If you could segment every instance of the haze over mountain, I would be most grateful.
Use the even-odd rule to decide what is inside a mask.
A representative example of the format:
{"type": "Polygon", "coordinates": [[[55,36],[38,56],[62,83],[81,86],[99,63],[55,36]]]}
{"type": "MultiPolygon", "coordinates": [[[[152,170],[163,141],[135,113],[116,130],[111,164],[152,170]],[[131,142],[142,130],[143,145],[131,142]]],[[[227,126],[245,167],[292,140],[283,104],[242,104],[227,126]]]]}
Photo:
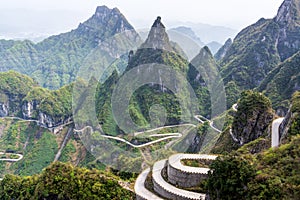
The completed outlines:
{"type": "Polygon", "coordinates": [[[239,92],[246,89],[252,89],[259,86],[269,72],[276,68],[278,64],[299,51],[300,31],[299,22],[299,0],[286,0],[279,9],[275,18],[271,19],[261,19],[256,23],[242,30],[236,37],[223,58],[220,62],[222,76],[227,87],[227,95],[234,98],[229,101],[231,105],[237,100],[239,92]]]}
{"type": "MultiPolygon", "coordinates": [[[[299,200],[300,157],[300,0],[285,0],[273,19],[262,19],[245,28],[233,39],[228,39],[214,56],[208,46],[202,47],[202,39],[189,27],[181,27],[174,29],[184,34],[172,34],[162,17],[156,17],[149,32],[140,37],[118,8],[97,7],[95,14],[72,31],[50,37],[37,44],[29,41],[0,40],[0,117],[0,199],[44,199],[48,200],[65,199],[138,199],[140,190],[144,199],[155,199],[156,195],[168,199],[183,199],[182,195],[190,197],[184,199],[196,199],[205,196],[209,199],[282,199],[299,200]],[[181,185],[188,174],[197,182],[194,187],[181,185]],[[174,167],[169,155],[176,156],[178,167],[174,167]],[[172,170],[176,170],[175,182],[171,179],[172,170]],[[188,159],[183,159],[179,153],[185,153],[188,159]],[[136,173],[146,168],[138,178],[136,173]]],[[[162,8],[149,1],[146,5],[157,7],[157,11],[162,8]]]]}
{"type": "Polygon", "coordinates": [[[82,23],[75,29],[69,32],[50,37],[37,44],[27,40],[23,41],[10,41],[0,40],[0,47],[1,45],[0,55],[4,58],[0,62],[0,71],[15,70],[22,73],[27,74],[34,78],[41,86],[53,89],[56,89],[75,80],[75,78],[80,67],[84,67],[86,57],[103,42],[114,35],[125,31],[129,31],[128,37],[133,41],[138,41],[138,35],[126,19],[120,12],[118,9],[110,9],[105,6],[100,6],[92,17],[83,23],[82,23]]]}

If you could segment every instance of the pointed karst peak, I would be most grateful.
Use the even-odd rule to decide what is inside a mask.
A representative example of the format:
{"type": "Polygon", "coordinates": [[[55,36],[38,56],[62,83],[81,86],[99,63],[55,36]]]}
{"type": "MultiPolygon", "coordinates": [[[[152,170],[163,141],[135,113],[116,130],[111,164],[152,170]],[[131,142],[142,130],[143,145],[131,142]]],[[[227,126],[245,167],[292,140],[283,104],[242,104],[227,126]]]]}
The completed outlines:
{"type": "Polygon", "coordinates": [[[169,39],[168,35],[166,32],[165,27],[162,23],[161,21],[161,17],[160,18],[159,15],[153,24],[149,33],[147,39],[143,45],[142,44],[142,48],[148,48],[161,49],[171,51],[173,51],[169,39]]]}
{"type": "Polygon", "coordinates": [[[98,6],[96,9],[95,15],[93,16],[97,16],[96,17],[101,19],[102,18],[112,15],[122,16],[122,15],[119,9],[117,8],[115,8],[111,9],[104,5],[102,6],[98,6]]]}
{"type": "Polygon", "coordinates": [[[166,27],[162,24],[161,19],[161,18],[162,17],[158,16],[153,25],[151,26],[153,27],[160,28],[164,28],[166,27]]]}
{"type": "Polygon", "coordinates": [[[214,62],[214,59],[212,54],[210,50],[207,46],[204,46],[204,47],[200,49],[200,51],[196,57],[190,62],[195,66],[203,65],[203,63],[214,62]]]}
{"type": "Polygon", "coordinates": [[[110,10],[107,6],[103,5],[104,6],[98,6],[96,9],[96,14],[99,13],[100,14],[110,12],[110,10]]]}
{"type": "Polygon", "coordinates": [[[297,24],[299,24],[300,22],[300,0],[285,0],[281,5],[275,18],[275,21],[279,23],[280,25],[285,26],[296,23],[297,24]]]}
{"type": "Polygon", "coordinates": [[[213,57],[213,56],[208,46],[204,46],[200,51],[200,53],[199,54],[206,57],[206,56],[213,57]]]}

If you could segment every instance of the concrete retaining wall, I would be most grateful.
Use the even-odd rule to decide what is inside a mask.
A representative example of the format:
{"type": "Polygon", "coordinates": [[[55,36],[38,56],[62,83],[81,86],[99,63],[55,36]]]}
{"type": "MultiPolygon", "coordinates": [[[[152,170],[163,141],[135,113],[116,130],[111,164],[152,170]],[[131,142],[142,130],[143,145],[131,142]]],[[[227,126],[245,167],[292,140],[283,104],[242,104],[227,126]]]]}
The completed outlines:
{"type": "Polygon", "coordinates": [[[178,186],[184,188],[188,188],[198,186],[201,180],[207,178],[208,174],[209,168],[204,168],[192,167],[186,166],[181,163],[181,160],[187,159],[194,160],[202,160],[206,163],[215,159],[217,156],[208,155],[192,154],[175,154],[169,158],[168,166],[167,170],[168,176],[168,181],[174,185],[174,186],[178,186]]]}
{"type": "Polygon", "coordinates": [[[163,200],[163,199],[154,194],[146,188],[145,187],[145,182],[148,175],[150,171],[150,168],[144,170],[138,177],[135,184],[134,188],[136,195],[136,200],[163,200]]]}
{"type": "Polygon", "coordinates": [[[206,178],[207,178],[208,174],[190,173],[184,172],[172,167],[170,164],[167,169],[168,177],[168,181],[174,185],[175,186],[186,188],[194,187],[199,185],[200,181],[206,178]]]}
{"type": "Polygon", "coordinates": [[[154,191],[160,195],[168,199],[177,200],[204,200],[206,197],[206,195],[200,193],[192,192],[177,188],[164,180],[161,174],[162,169],[166,166],[166,160],[162,160],[155,163],[153,169],[152,175],[153,179],[154,191]]]}

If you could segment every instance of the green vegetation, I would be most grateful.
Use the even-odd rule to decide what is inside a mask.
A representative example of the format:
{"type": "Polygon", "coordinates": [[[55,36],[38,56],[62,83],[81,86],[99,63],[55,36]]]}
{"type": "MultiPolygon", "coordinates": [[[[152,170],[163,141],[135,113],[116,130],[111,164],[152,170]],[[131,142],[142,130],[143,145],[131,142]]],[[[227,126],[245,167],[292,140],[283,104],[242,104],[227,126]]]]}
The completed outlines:
{"type": "Polygon", "coordinates": [[[284,1],[284,6],[280,7],[277,16],[272,19],[261,19],[254,24],[243,29],[237,36],[223,58],[220,62],[222,76],[223,76],[229,98],[229,106],[235,103],[240,93],[246,89],[253,89],[257,87],[261,84],[260,91],[266,91],[266,94],[272,99],[273,103],[279,103],[291,97],[296,82],[299,82],[298,74],[299,70],[298,65],[292,66],[292,62],[287,60],[299,51],[299,45],[294,45],[299,39],[300,21],[299,14],[300,12],[298,0],[293,0],[288,2],[284,1]],[[285,62],[278,67],[281,62],[285,62]],[[236,89],[240,92],[235,92],[236,89]]]}
{"type": "Polygon", "coordinates": [[[6,175],[4,179],[0,183],[0,199],[7,200],[15,199],[19,200],[24,199],[44,199],[48,200],[55,199],[69,200],[73,199],[100,200],[114,199],[117,200],[121,199],[128,200],[133,199],[134,196],[131,192],[124,189],[118,184],[118,179],[114,175],[96,170],[89,170],[82,168],[73,167],[73,165],[56,162],[47,167],[41,174],[28,177],[23,177],[12,175],[6,175]]]}
{"type": "MultiPolygon", "coordinates": [[[[104,6],[98,7],[96,13],[89,19],[85,22],[80,24],[77,29],[56,36],[52,36],[36,44],[28,40],[22,41],[12,41],[0,40],[0,55],[3,59],[1,63],[1,68],[3,71],[14,70],[32,77],[42,86],[51,89],[57,89],[64,85],[68,84],[74,81],[78,72],[80,67],[84,67],[88,66],[91,58],[94,54],[100,41],[102,42],[109,39],[122,30],[133,30],[133,28],[118,9],[110,9],[104,6]]],[[[119,50],[125,46],[124,42],[116,41],[116,44],[110,44],[109,50],[115,49],[119,50]]],[[[101,62],[96,59],[92,59],[94,64],[101,62]]]]}
{"type": "Polygon", "coordinates": [[[237,138],[242,145],[254,140],[260,137],[265,135],[265,132],[272,121],[274,116],[273,109],[272,111],[271,101],[267,97],[260,93],[248,90],[241,93],[241,98],[238,103],[238,110],[233,120],[232,127],[232,131],[233,135],[237,138]]]}
{"type": "Polygon", "coordinates": [[[230,106],[236,102],[241,92],[246,89],[252,89],[258,86],[259,84],[273,68],[277,66],[280,61],[280,58],[276,51],[276,36],[279,31],[278,25],[271,20],[260,19],[257,23],[246,28],[240,32],[229,49],[225,57],[220,61],[221,71],[229,98],[228,106],[230,106]]]}
{"type": "Polygon", "coordinates": [[[207,191],[208,191],[210,198],[215,199],[245,199],[247,192],[247,185],[250,180],[255,176],[255,171],[253,166],[251,166],[248,160],[231,155],[219,157],[210,165],[211,172],[209,173],[209,177],[206,182],[207,191]]]}
{"type": "Polygon", "coordinates": [[[298,199],[300,194],[300,171],[298,170],[300,167],[300,135],[298,129],[298,135],[294,136],[289,143],[281,145],[278,149],[268,149],[267,151],[254,155],[248,154],[234,153],[220,157],[215,161],[214,161],[210,167],[213,173],[210,173],[206,185],[209,194],[212,199],[278,199],[289,200],[298,199]]]}
{"type": "Polygon", "coordinates": [[[287,134],[288,134],[288,138],[289,137],[299,134],[300,126],[300,92],[297,92],[293,95],[291,104],[292,104],[290,112],[292,113],[291,122],[291,124],[287,134]]]}
{"type": "Polygon", "coordinates": [[[273,104],[275,108],[282,106],[287,107],[285,101],[291,98],[293,93],[298,90],[299,90],[298,86],[300,82],[299,66],[300,60],[300,51],[293,56],[285,61],[273,70],[271,71],[258,88],[259,91],[261,91],[271,99],[273,104]]]}
{"type": "Polygon", "coordinates": [[[37,86],[37,83],[32,79],[26,76],[16,72],[12,71],[7,71],[9,72],[4,72],[0,73],[0,90],[2,94],[8,94],[6,93],[13,95],[20,95],[24,96],[25,95],[29,92],[32,87],[37,86]]]}
{"type": "Polygon", "coordinates": [[[184,165],[193,167],[197,167],[208,168],[209,166],[209,164],[204,161],[206,160],[195,160],[183,159],[185,160],[181,160],[181,163],[184,165]]]}
{"type": "MultiPolygon", "coordinates": [[[[274,199],[293,200],[299,199],[300,191],[300,133],[300,129],[298,125],[300,121],[299,115],[300,107],[300,93],[298,91],[292,96],[290,113],[288,115],[286,125],[287,131],[287,139],[280,141],[283,143],[277,148],[270,148],[270,138],[266,137],[261,137],[244,145],[235,151],[231,150],[231,154],[226,154],[220,157],[210,165],[211,171],[208,179],[205,184],[211,198],[216,199],[274,199]]],[[[270,101],[265,101],[266,108],[270,105],[270,101]]],[[[244,107],[240,107],[241,99],[239,103],[238,111],[244,107]]]]}
{"type": "Polygon", "coordinates": [[[44,88],[38,87],[34,80],[27,76],[13,71],[6,72],[1,72],[0,75],[0,101],[5,104],[9,104],[9,116],[16,116],[23,117],[24,106],[28,106],[28,102],[32,106],[31,110],[31,114],[30,118],[38,119],[40,113],[44,113],[54,119],[66,118],[72,115],[72,96],[73,84],[68,85],[61,88],[57,90],[52,91],[44,88]]]}

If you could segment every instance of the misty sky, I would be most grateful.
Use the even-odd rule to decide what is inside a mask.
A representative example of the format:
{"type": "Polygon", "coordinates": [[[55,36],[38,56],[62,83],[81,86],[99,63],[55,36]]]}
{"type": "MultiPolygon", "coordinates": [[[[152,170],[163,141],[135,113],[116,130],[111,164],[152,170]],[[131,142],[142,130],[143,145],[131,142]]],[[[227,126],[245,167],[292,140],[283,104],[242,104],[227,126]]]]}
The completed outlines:
{"type": "Polygon", "coordinates": [[[135,28],[145,28],[150,26],[155,18],[159,15],[163,18],[165,24],[170,27],[180,22],[184,22],[205,23],[230,27],[239,30],[255,22],[262,17],[271,18],[275,16],[279,7],[283,0],[189,0],[94,0],[0,0],[0,32],[4,32],[7,30],[25,32],[29,30],[40,32],[57,33],[76,28],[80,22],[84,21],[94,13],[97,6],[102,5],[106,5],[111,8],[118,7],[121,11],[135,28]]]}

